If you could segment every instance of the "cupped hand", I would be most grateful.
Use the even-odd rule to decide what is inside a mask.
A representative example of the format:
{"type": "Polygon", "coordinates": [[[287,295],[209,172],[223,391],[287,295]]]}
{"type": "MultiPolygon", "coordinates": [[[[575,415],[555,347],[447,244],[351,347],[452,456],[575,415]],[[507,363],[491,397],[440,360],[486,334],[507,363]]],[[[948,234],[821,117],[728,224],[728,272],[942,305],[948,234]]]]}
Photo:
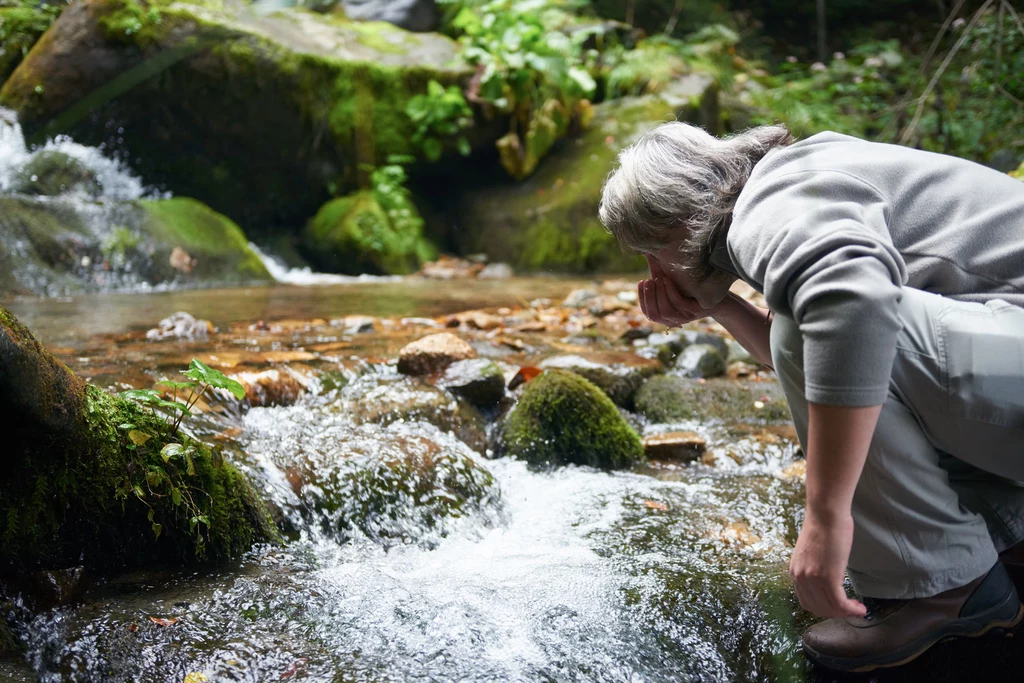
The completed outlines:
{"type": "Polygon", "coordinates": [[[682,325],[706,317],[709,313],[694,299],[682,295],[674,284],[655,261],[648,257],[652,278],[641,281],[638,285],[639,304],[644,315],[651,321],[671,327],[682,325]]]}
{"type": "Polygon", "coordinates": [[[853,519],[849,514],[836,517],[822,517],[808,512],[790,562],[790,575],[794,582],[798,599],[804,609],[819,617],[865,616],[867,610],[862,603],[848,598],[843,586],[845,569],[849,558],[853,535],[853,519]]]}

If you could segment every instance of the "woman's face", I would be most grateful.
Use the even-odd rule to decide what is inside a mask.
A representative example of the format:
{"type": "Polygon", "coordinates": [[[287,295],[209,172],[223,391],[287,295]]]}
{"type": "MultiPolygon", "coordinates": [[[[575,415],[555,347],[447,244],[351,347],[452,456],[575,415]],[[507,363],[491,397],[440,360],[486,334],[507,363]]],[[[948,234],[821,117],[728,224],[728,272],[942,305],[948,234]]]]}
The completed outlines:
{"type": "Polygon", "coordinates": [[[712,309],[728,295],[729,289],[735,278],[730,274],[717,270],[710,276],[702,280],[698,280],[683,268],[679,261],[679,251],[682,241],[676,241],[656,252],[645,255],[653,278],[662,273],[671,281],[682,295],[696,300],[706,310],[712,309]]]}

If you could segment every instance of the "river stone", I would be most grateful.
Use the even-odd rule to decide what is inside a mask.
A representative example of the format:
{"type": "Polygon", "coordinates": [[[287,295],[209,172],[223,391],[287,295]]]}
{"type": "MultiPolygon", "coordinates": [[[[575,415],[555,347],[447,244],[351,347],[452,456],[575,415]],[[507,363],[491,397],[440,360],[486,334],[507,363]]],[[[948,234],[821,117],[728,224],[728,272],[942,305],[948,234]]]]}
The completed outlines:
{"type": "MultiPolygon", "coordinates": [[[[275,6],[273,12],[261,12],[246,2],[149,0],[81,0],[71,3],[2,86],[0,104],[15,111],[30,138],[65,133],[84,145],[103,145],[128,159],[145,181],[181,196],[195,197],[247,226],[301,225],[332,196],[340,196],[367,184],[366,166],[382,166],[391,155],[420,153],[405,105],[434,79],[444,85],[466,85],[475,71],[460,59],[458,43],[444,34],[410,32],[383,22],[357,22],[336,14],[320,14],[300,8],[275,6]]],[[[467,131],[471,144],[491,146],[502,133],[499,126],[483,122],[467,131]]]]}
{"type": "Polygon", "coordinates": [[[244,372],[233,375],[234,379],[243,385],[245,392],[245,399],[251,407],[279,406],[293,405],[306,390],[306,385],[286,369],[276,369],[272,368],[258,372],[244,372]]]}
{"type": "Polygon", "coordinates": [[[649,436],[644,439],[644,447],[647,458],[652,460],[669,461],[687,463],[699,459],[706,450],[706,440],[695,432],[687,431],[678,431],[649,436]]]}
{"type": "Polygon", "coordinates": [[[724,358],[717,348],[709,344],[694,344],[685,348],[675,361],[672,372],[688,377],[696,377],[705,378],[716,377],[726,373],[726,364],[724,358]]]}
{"type": "MultiPolygon", "coordinates": [[[[65,569],[36,571],[32,576],[32,591],[40,606],[46,609],[57,607],[64,607],[80,600],[87,587],[85,567],[73,567],[65,569]]],[[[0,615],[0,621],[4,616],[0,615]]]]}
{"type": "Polygon", "coordinates": [[[469,359],[455,362],[448,367],[439,381],[438,385],[467,400],[478,408],[492,408],[504,397],[506,384],[502,370],[496,362],[486,359],[469,359]]]}
{"type": "Polygon", "coordinates": [[[424,375],[440,372],[456,361],[475,358],[477,354],[469,344],[456,335],[446,332],[429,335],[407,345],[400,351],[398,365],[399,372],[409,375],[424,375]]]}
{"type": "Polygon", "coordinates": [[[594,384],[567,370],[549,369],[526,384],[517,403],[502,422],[496,450],[500,454],[507,454],[526,461],[535,466],[547,467],[568,464],[588,465],[604,469],[625,468],[644,460],[643,447],[637,434],[618,412],[618,408],[594,384]]]}
{"type": "Polygon", "coordinates": [[[18,173],[13,184],[16,191],[28,194],[54,196],[77,191],[91,197],[98,196],[102,189],[94,172],[88,168],[80,161],[65,153],[53,150],[45,150],[35,155],[18,173]]]}
{"type": "Polygon", "coordinates": [[[467,402],[454,396],[443,389],[429,385],[417,378],[405,377],[383,377],[368,375],[356,380],[340,391],[339,408],[357,424],[372,423],[387,425],[398,421],[409,422],[422,421],[451,432],[476,451],[482,451],[486,446],[486,422],[478,410],[467,402]]]}
{"type": "Polygon", "coordinates": [[[544,271],[584,273],[607,272],[638,272],[646,266],[642,258],[622,252],[614,238],[598,220],[598,209],[605,178],[614,165],[618,153],[648,130],[668,119],[698,123],[713,133],[718,130],[717,89],[711,75],[693,73],[673,82],[657,95],[611,99],[594,106],[591,126],[570,142],[555,146],[527,180],[496,183],[480,174],[466,178],[465,190],[451,199],[452,223],[461,227],[451,235],[459,253],[485,252],[493,259],[508,262],[517,272],[544,271]]]}
{"type": "Polygon", "coordinates": [[[177,339],[205,339],[216,330],[210,321],[197,319],[187,312],[180,311],[160,321],[157,327],[147,331],[146,338],[152,340],[177,339]]]}
{"type": "Polygon", "coordinates": [[[344,334],[352,335],[373,332],[375,328],[375,320],[373,317],[364,315],[349,315],[340,321],[344,334]]]}
{"type": "Polygon", "coordinates": [[[575,289],[568,295],[562,303],[562,306],[569,308],[581,308],[587,305],[590,301],[599,297],[600,293],[592,289],[575,289]]]}
{"type": "Polygon", "coordinates": [[[628,408],[632,408],[634,395],[647,379],[665,371],[659,363],[630,353],[608,352],[596,352],[592,353],[557,356],[542,361],[539,367],[543,369],[556,368],[568,370],[585,378],[594,384],[612,399],[617,405],[628,408]]]}
{"type": "Polygon", "coordinates": [[[502,280],[514,277],[514,270],[509,264],[499,262],[497,263],[489,263],[481,270],[477,277],[483,280],[502,280]]]}
{"type": "Polygon", "coordinates": [[[349,18],[362,21],[384,21],[411,31],[422,32],[434,30],[438,19],[437,9],[433,0],[342,0],[342,7],[349,18]]]}

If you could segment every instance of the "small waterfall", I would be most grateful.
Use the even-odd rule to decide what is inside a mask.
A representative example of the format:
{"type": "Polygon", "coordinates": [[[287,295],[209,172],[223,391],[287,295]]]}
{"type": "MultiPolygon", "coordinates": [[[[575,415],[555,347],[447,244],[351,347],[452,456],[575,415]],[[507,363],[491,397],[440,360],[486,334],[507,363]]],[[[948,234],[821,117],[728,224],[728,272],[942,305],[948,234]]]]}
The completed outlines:
{"type": "Polygon", "coordinates": [[[273,278],[279,283],[303,286],[349,284],[367,282],[396,282],[401,280],[401,276],[381,276],[365,274],[353,276],[314,272],[310,267],[296,268],[290,268],[279,259],[265,252],[255,244],[249,243],[250,247],[259,257],[273,278]]]}

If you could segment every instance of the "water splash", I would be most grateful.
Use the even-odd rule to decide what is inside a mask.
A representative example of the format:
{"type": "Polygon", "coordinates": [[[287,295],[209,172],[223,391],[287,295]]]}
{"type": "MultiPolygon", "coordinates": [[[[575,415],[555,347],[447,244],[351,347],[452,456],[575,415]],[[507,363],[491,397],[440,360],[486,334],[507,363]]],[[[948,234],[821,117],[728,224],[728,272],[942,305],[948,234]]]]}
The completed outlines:
{"type": "Polygon", "coordinates": [[[290,268],[279,259],[261,250],[257,245],[250,243],[250,247],[259,257],[275,281],[286,284],[305,286],[345,284],[372,282],[397,282],[403,279],[399,276],[383,276],[364,274],[353,276],[314,272],[309,267],[297,268],[290,268]]]}

